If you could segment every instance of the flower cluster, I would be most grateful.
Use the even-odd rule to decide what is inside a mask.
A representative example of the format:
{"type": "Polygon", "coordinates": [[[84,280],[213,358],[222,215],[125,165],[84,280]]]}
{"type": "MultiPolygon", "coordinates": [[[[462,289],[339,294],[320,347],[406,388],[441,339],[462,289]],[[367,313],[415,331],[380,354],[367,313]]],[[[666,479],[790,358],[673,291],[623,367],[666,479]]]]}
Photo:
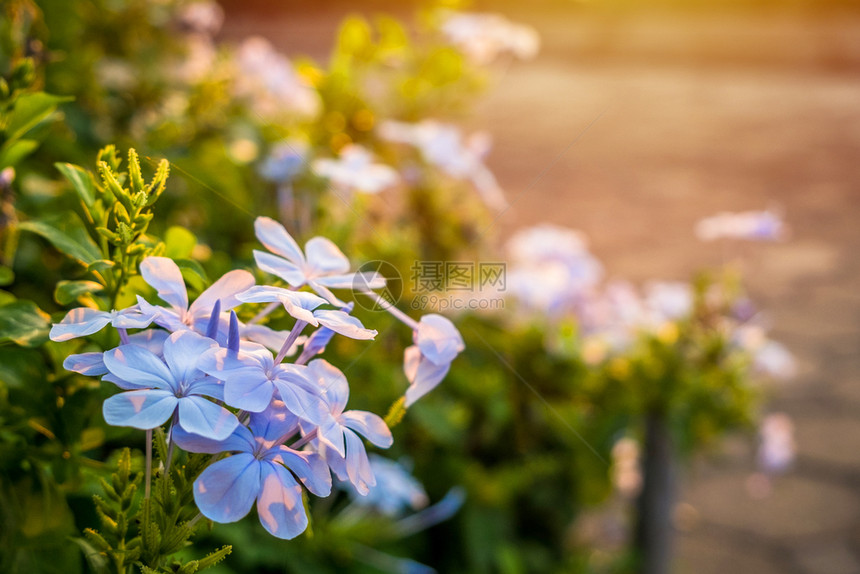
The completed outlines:
{"type": "Polygon", "coordinates": [[[531,59],[537,54],[540,42],[536,30],[530,26],[513,23],[502,15],[489,13],[452,13],[445,18],[441,30],[450,42],[459,48],[476,64],[488,64],[504,53],[509,53],[520,59],[531,59]]]}
{"type": "MultiPolygon", "coordinates": [[[[328,239],[315,236],[301,249],[285,228],[270,218],[260,217],[255,223],[256,236],[268,250],[254,253],[259,268],[282,279],[287,285],[256,285],[253,274],[243,270],[229,271],[191,302],[180,269],[171,258],[147,257],[140,265],[141,278],[154,289],[162,303],[156,304],[139,295],[134,306],[109,312],[86,308],[73,309],[51,331],[51,339],[61,341],[91,335],[111,324],[119,333],[121,344],[111,350],[70,355],[63,364],[67,369],[110,382],[123,391],[105,400],[102,411],[108,424],[150,430],[169,423],[169,442],[187,451],[217,455],[194,483],[194,499],[202,515],[216,522],[234,522],[247,514],[255,502],[262,525],[277,538],[292,538],[304,531],[308,523],[302,498],[304,489],[317,496],[328,496],[332,485],[331,472],[365,496],[376,483],[362,437],[379,448],[390,448],[393,436],[383,419],[371,412],[348,410],[349,386],[343,371],[318,357],[335,334],[364,341],[377,335],[349,313],[353,308],[337,298],[330,289],[349,289],[356,285],[368,290],[384,286],[384,278],[363,275],[358,282],[345,255],[328,239]],[[295,321],[289,331],[277,331],[258,323],[280,306],[295,321]],[[242,323],[235,310],[242,305],[267,304],[251,319],[242,323]],[[301,336],[309,325],[318,328],[309,336],[301,336]]],[[[406,407],[437,385],[446,374],[451,362],[463,348],[462,338],[449,320],[432,314],[416,321],[390,309],[414,330],[415,346],[408,348],[406,370],[410,384],[406,392],[406,407]]]]}

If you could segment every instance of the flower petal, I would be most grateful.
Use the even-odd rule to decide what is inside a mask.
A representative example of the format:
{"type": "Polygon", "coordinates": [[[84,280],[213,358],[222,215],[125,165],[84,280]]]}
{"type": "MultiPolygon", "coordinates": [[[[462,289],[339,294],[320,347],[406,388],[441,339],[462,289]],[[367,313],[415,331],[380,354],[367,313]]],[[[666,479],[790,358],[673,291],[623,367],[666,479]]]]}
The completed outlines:
{"type": "Polygon", "coordinates": [[[86,353],[69,355],[63,362],[63,367],[67,370],[75,372],[87,376],[99,376],[107,374],[108,370],[105,365],[102,352],[88,352],[86,353]]]}
{"type": "Polygon", "coordinates": [[[189,452],[215,454],[226,452],[252,452],[256,446],[254,437],[246,426],[240,425],[224,440],[218,440],[187,432],[177,425],[173,431],[173,438],[179,447],[189,452]]]}
{"type": "Polygon", "coordinates": [[[432,390],[443,380],[450,368],[450,363],[439,365],[433,363],[421,354],[419,349],[415,346],[411,346],[404,352],[404,371],[410,383],[405,395],[406,399],[405,404],[407,408],[432,390]]]}
{"type": "Polygon", "coordinates": [[[358,319],[340,310],[318,310],[313,313],[317,321],[322,325],[337,333],[354,339],[365,340],[372,339],[377,335],[377,331],[365,328],[358,319]]]}
{"type": "Polygon", "coordinates": [[[282,539],[292,539],[304,532],[308,524],[308,519],[304,509],[301,487],[292,475],[283,467],[278,464],[270,462],[264,462],[260,464],[261,476],[257,506],[259,518],[265,529],[273,535],[282,539]]]}
{"type": "Polygon", "coordinates": [[[188,396],[178,399],[178,422],[179,426],[190,433],[218,440],[226,439],[239,426],[239,422],[235,415],[225,408],[199,396],[188,396]]]}
{"type": "Polygon", "coordinates": [[[362,435],[373,444],[381,448],[389,448],[393,443],[393,438],[390,430],[387,426],[382,418],[371,412],[351,410],[346,412],[341,415],[340,420],[345,426],[362,435]]]}
{"type": "Polygon", "coordinates": [[[240,453],[214,463],[203,471],[194,483],[194,498],[200,512],[209,519],[221,523],[236,522],[248,514],[260,489],[261,479],[261,464],[250,453],[240,453]]]}
{"type": "Polygon", "coordinates": [[[422,355],[435,364],[440,365],[451,362],[466,347],[459,332],[450,320],[438,314],[427,314],[420,319],[415,336],[415,342],[421,350],[422,355]]]}
{"type": "Polygon", "coordinates": [[[300,267],[292,263],[281,257],[262,251],[254,250],[253,254],[257,265],[261,270],[274,275],[282,279],[294,287],[302,286],[306,280],[305,274],[300,267]]]}
{"type": "Polygon", "coordinates": [[[175,380],[187,383],[201,376],[202,372],[198,367],[198,363],[202,355],[211,348],[217,347],[217,343],[211,339],[190,331],[179,331],[171,335],[165,343],[163,347],[164,358],[175,380]]]}
{"type": "Polygon", "coordinates": [[[349,260],[333,242],[326,238],[317,236],[310,239],[305,245],[305,250],[308,265],[313,271],[313,276],[320,276],[334,274],[342,274],[347,272],[350,268],[349,260]]]}
{"type": "Polygon", "coordinates": [[[175,379],[165,363],[157,356],[145,348],[132,344],[125,344],[104,353],[104,362],[110,373],[130,383],[140,386],[146,386],[171,391],[175,390],[175,379]]]}
{"type": "Polygon", "coordinates": [[[81,307],[68,312],[61,322],[53,325],[50,332],[50,338],[52,341],[61,342],[75,338],[90,335],[99,331],[111,322],[111,314],[106,312],[85,307],[81,307]]]}
{"type": "Polygon", "coordinates": [[[228,312],[241,303],[236,297],[237,294],[247,290],[255,284],[255,279],[249,272],[242,270],[234,270],[225,274],[202,293],[198,297],[189,309],[192,315],[196,318],[209,317],[216,301],[220,300],[222,312],[228,312]]]}
{"type": "Polygon", "coordinates": [[[307,367],[306,373],[309,379],[317,384],[321,390],[324,399],[330,407],[330,411],[336,415],[342,413],[347,403],[349,395],[349,385],[347,380],[343,373],[337,368],[323,359],[317,359],[310,362],[307,367]]]}
{"type": "Polygon", "coordinates": [[[283,257],[295,264],[300,266],[304,264],[305,260],[301,250],[296,242],[285,229],[283,225],[272,219],[267,217],[259,217],[254,221],[255,233],[259,241],[268,249],[274,253],[283,257]]]}
{"type": "Polygon", "coordinates": [[[259,437],[267,441],[274,441],[280,438],[294,434],[299,431],[299,419],[291,412],[286,407],[282,401],[276,399],[271,402],[268,408],[261,412],[252,414],[249,421],[249,428],[255,437],[259,437]]]}
{"type": "Polygon", "coordinates": [[[179,268],[172,259],[164,257],[147,257],[140,265],[141,274],[146,282],[156,290],[160,298],[178,310],[186,310],[188,306],[187,290],[179,268]]]}
{"type": "Polygon", "coordinates": [[[249,368],[250,369],[232,371],[225,382],[224,391],[225,402],[230,406],[250,412],[260,412],[266,409],[270,403],[275,390],[275,386],[265,373],[258,370],[249,368]]]}
{"type": "Polygon", "coordinates": [[[115,426],[126,426],[146,430],[155,428],[166,422],[174,413],[178,399],[170,391],[148,389],[123,392],[108,398],[103,405],[103,413],[106,423],[115,426]]]}
{"type": "Polygon", "coordinates": [[[327,411],[326,405],[320,397],[302,386],[282,377],[279,377],[273,380],[278,393],[288,410],[300,418],[314,424],[319,424],[323,421],[327,411]]]}
{"type": "Polygon", "coordinates": [[[312,493],[321,497],[327,497],[331,492],[332,481],[329,469],[324,460],[317,453],[304,451],[297,451],[281,445],[271,450],[268,460],[285,465],[308,489],[312,493]]]}
{"type": "Polygon", "coordinates": [[[358,436],[349,429],[344,429],[344,436],[346,443],[346,470],[350,481],[359,493],[363,495],[367,495],[372,487],[376,484],[375,478],[371,469],[364,444],[358,436]]]}

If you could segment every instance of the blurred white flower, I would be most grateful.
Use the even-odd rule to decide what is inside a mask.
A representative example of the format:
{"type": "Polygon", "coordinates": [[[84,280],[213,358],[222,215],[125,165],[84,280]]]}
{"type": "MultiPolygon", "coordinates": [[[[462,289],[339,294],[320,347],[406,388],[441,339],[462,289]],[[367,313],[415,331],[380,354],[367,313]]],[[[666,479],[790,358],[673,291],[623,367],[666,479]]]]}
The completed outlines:
{"type": "Polygon", "coordinates": [[[500,14],[480,13],[453,13],[444,19],[441,29],[448,40],[458,48],[477,65],[486,65],[495,60],[500,54],[509,53],[520,59],[531,59],[538,53],[540,42],[537,31],[530,26],[513,23],[500,14]]]}
{"type": "Polygon", "coordinates": [[[374,162],[374,157],[368,150],[356,144],[350,144],[341,149],[338,159],[323,158],[315,160],[312,164],[312,170],[318,175],[326,178],[335,186],[341,189],[371,194],[377,193],[398,183],[400,175],[392,168],[384,164],[374,162]]]}
{"type": "Polygon", "coordinates": [[[794,424],[788,415],[781,413],[775,413],[766,416],[762,422],[759,432],[761,440],[757,458],[760,465],[765,472],[774,473],[781,473],[788,469],[793,462],[795,457],[794,424]]]}
{"type": "Polygon", "coordinates": [[[181,26],[185,29],[193,33],[208,35],[213,36],[219,32],[224,20],[224,14],[223,10],[217,2],[203,0],[186,5],[181,11],[178,19],[181,26]]]}
{"type": "Polygon", "coordinates": [[[603,268],[599,261],[589,252],[584,238],[579,232],[561,227],[545,224],[517,232],[508,242],[506,248],[512,263],[507,271],[507,291],[527,306],[548,313],[573,309],[580,305],[584,298],[589,296],[602,278],[603,268]]]}
{"type": "Polygon", "coordinates": [[[456,126],[432,120],[426,120],[413,124],[388,120],[382,123],[379,128],[379,136],[389,141],[412,145],[418,150],[426,162],[438,168],[451,177],[470,181],[489,208],[500,210],[508,206],[501,189],[492,173],[483,161],[489,151],[491,144],[489,135],[484,132],[477,132],[466,138],[456,126]]]}
{"type": "Polygon", "coordinates": [[[371,468],[376,480],[376,485],[370,488],[369,493],[363,496],[348,484],[353,502],[360,506],[371,507],[383,514],[390,517],[399,517],[410,511],[420,510],[428,505],[429,501],[428,495],[418,480],[413,477],[405,464],[387,459],[372,453],[369,458],[371,468]]]}
{"type": "Polygon", "coordinates": [[[615,487],[623,497],[631,499],[638,495],[642,485],[642,478],[640,468],[640,449],[638,444],[634,439],[626,437],[621,439],[612,447],[612,480],[615,487]]]}
{"type": "Polygon", "coordinates": [[[702,219],[696,224],[695,231],[696,237],[703,241],[711,241],[723,238],[766,241],[774,241],[784,239],[787,234],[787,227],[778,214],[767,211],[751,211],[734,213],[730,212],[724,212],[702,219]]]}
{"type": "Polygon", "coordinates": [[[235,64],[237,69],[236,88],[237,96],[247,98],[251,101],[254,111],[265,117],[290,113],[306,116],[315,116],[321,108],[321,103],[318,93],[311,85],[298,75],[287,57],[276,51],[269,41],[260,37],[252,37],[243,41],[236,51],[235,64]]]}

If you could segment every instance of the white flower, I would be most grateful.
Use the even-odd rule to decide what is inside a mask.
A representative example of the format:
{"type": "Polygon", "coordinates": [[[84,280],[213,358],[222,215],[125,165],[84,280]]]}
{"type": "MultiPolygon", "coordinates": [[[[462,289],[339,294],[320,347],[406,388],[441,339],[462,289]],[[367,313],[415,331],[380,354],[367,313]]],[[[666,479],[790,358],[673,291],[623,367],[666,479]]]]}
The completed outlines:
{"type": "Polygon", "coordinates": [[[536,30],[530,26],[515,24],[499,14],[467,13],[456,13],[446,18],[441,28],[446,37],[475,63],[481,65],[489,64],[501,54],[510,53],[520,59],[531,59],[538,53],[540,41],[536,30]]]}
{"type": "Polygon", "coordinates": [[[777,241],[785,238],[787,234],[787,227],[778,214],[767,211],[752,211],[735,213],[724,212],[702,219],[696,224],[695,231],[697,238],[703,241],[711,241],[723,238],[766,241],[777,241]]]}
{"type": "Polygon", "coordinates": [[[244,41],[237,49],[235,63],[237,69],[236,90],[238,96],[248,98],[255,112],[265,117],[292,113],[304,116],[315,116],[321,108],[321,102],[318,94],[306,81],[297,74],[287,57],[275,50],[268,40],[260,37],[252,37],[244,41]]]}
{"type": "Polygon", "coordinates": [[[399,180],[399,175],[394,169],[386,165],[374,162],[373,155],[363,147],[355,144],[350,144],[341,149],[338,160],[325,158],[315,160],[312,165],[313,171],[318,175],[326,178],[335,186],[341,189],[371,194],[377,193],[396,184],[399,180]]]}
{"type": "Polygon", "coordinates": [[[490,143],[489,135],[484,132],[478,132],[465,139],[457,127],[432,120],[425,120],[415,124],[392,121],[385,121],[380,126],[380,137],[389,141],[409,144],[418,149],[424,160],[452,177],[470,181],[488,206],[500,210],[506,208],[507,204],[502,191],[491,171],[487,168],[483,161],[489,151],[490,143]]]}

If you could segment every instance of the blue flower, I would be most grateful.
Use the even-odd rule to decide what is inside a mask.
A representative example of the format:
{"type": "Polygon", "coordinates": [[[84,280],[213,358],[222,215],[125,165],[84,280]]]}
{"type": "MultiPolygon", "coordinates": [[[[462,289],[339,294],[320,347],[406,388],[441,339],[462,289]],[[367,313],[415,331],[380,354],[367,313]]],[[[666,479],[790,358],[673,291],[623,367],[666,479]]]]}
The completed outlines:
{"type": "Polygon", "coordinates": [[[289,410],[298,417],[314,424],[318,424],[324,420],[326,409],[319,390],[307,376],[305,366],[285,363],[276,365],[272,353],[263,346],[246,342],[238,352],[223,348],[214,347],[206,351],[200,359],[200,368],[210,375],[224,381],[224,399],[229,405],[251,412],[261,412],[269,406],[276,391],[289,410]]]}
{"type": "Polygon", "coordinates": [[[50,332],[51,340],[61,342],[74,338],[94,334],[109,324],[119,329],[138,329],[148,327],[153,321],[158,313],[154,311],[142,312],[139,307],[135,305],[126,309],[107,312],[85,307],[70,310],[60,323],[54,324],[50,332]]]}
{"type": "Polygon", "coordinates": [[[104,354],[104,364],[112,381],[124,388],[133,389],[108,398],[103,405],[103,413],[107,424],[145,429],[152,429],[168,421],[174,414],[178,414],[178,426],[187,432],[217,439],[228,437],[239,423],[236,417],[228,410],[204,398],[224,399],[223,384],[202,372],[197,365],[200,356],[217,344],[212,340],[189,331],[181,331],[171,335],[164,343],[164,360],[146,348],[133,344],[122,345],[104,354]]]}
{"type": "Polygon", "coordinates": [[[295,291],[278,287],[262,286],[256,286],[237,296],[241,301],[257,303],[268,302],[280,302],[288,313],[296,319],[314,326],[322,325],[335,332],[354,339],[371,339],[376,336],[377,331],[365,328],[358,319],[340,310],[318,310],[317,308],[326,303],[325,299],[311,293],[295,291]]]}
{"type": "Polygon", "coordinates": [[[268,156],[259,167],[259,173],[265,179],[274,182],[288,182],[292,180],[302,171],[307,156],[307,144],[300,141],[286,141],[277,144],[273,147],[268,156]]]}
{"type": "MultiPolygon", "coordinates": [[[[259,268],[281,278],[294,288],[307,285],[331,304],[343,307],[345,303],[336,298],[330,289],[351,289],[356,282],[356,274],[349,273],[350,265],[349,261],[333,242],[323,237],[313,237],[306,243],[304,252],[281,224],[270,218],[258,217],[255,222],[255,232],[258,239],[271,253],[255,250],[254,255],[259,268]]],[[[371,289],[380,288],[385,285],[384,278],[374,275],[366,275],[358,280],[362,286],[371,289]]]]}
{"type": "Polygon", "coordinates": [[[207,289],[189,306],[187,291],[180,269],[172,259],[161,257],[147,257],[140,265],[141,274],[146,282],[156,290],[160,298],[170,305],[169,307],[153,306],[139,296],[138,301],[142,312],[156,314],[155,323],[171,331],[189,329],[205,334],[214,307],[220,300],[220,312],[227,312],[240,304],[235,295],[246,290],[255,284],[253,276],[245,270],[234,270],[227,273],[207,289]]]}
{"type": "Polygon", "coordinates": [[[422,317],[414,332],[414,345],[406,349],[404,355],[404,372],[411,386],[407,389],[405,406],[409,407],[420,398],[435,388],[446,375],[454,358],[465,349],[462,337],[451,321],[441,315],[431,314],[422,317]]]}
{"type": "Polygon", "coordinates": [[[265,529],[278,538],[291,539],[302,533],[309,523],[303,505],[301,483],[313,494],[324,497],[329,495],[331,490],[331,475],[325,463],[317,453],[295,451],[281,443],[298,430],[298,420],[284,409],[282,404],[276,401],[267,411],[251,416],[248,427],[238,426],[230,436],[221,441],[209,440],[180,431],[175,432],[176,444],[190,452],[216,453],[229,452],[236,453],[207,467],[194,483],[194,497],[201,514],[218,523],[236,522],[247,515],[255,501],[260,520],[265,529]]]}
{"type": "Polygon", "coordinates": [[[349,397],[349,385],[343,373],[325,360],[318,359],[311,362],[307,367],[309,375],[320,388],[331,415],[318,429],[318,447],[323,457],[340,480],[349,480],[360,494],[366,494],[376,482],[368,460],[365,447],[358,435],[362,435],[379,448],[389,448],[393,442],[391,433],[383,419],[372,413],[364,411],[344,411],[349,397]]]}

